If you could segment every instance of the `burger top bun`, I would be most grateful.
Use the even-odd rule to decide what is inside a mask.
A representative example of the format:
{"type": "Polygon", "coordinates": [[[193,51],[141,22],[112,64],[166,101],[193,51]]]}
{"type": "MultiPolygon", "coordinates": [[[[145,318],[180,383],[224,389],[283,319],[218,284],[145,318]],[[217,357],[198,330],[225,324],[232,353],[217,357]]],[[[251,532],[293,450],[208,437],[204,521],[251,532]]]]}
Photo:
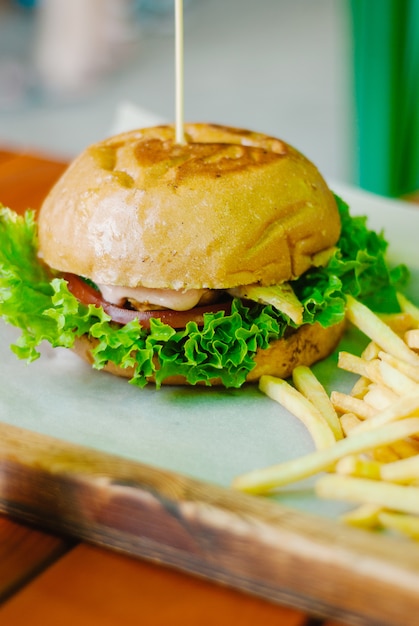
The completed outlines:
{"type": "Polygon", "coordinates": [[[310,267],[314,254],[335,244],[340,234],[340,220],[333,195],[315,166],[295,149],[280,140],[261,134],[223,126],[203,124],[185,124],[186,145],[176,144],[173,126],[160,126],[120,134],[89,147],[73,162],[46,198],[39,215],[39,242],[41,255],[46,263],[55,269],[82,275],[102,284],[178,289],[201,288],[226,288],[258,282],[265,285],[276,284],[298,276],[310,267]]]}

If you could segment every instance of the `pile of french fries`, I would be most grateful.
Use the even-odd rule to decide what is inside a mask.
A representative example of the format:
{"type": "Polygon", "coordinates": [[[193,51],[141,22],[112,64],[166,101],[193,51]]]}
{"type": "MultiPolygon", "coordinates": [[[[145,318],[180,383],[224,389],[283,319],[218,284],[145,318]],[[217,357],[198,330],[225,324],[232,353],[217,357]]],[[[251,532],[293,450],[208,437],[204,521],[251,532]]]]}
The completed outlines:
{"type": "Polygon", "coordinates": [[[355,375],[355,383],[349,393],[334,391],[329,395],[310,369],[306,367],[298,367],[294,370],[292,383],[269,376],[263,376],[260,381],[261,390],[303,421],[312,436],[316,450],[308,455],[267,468],[258,469],[234,479],[233,487],[249,493],[263,494],[321,472],[315,484],[315,493],[322,498],[342,500],[357,506],[341,517],[347,523],[368,528],[389,529],[419,540],[419,309],[399,293],[401,313],[387,316],[379,316],[351,297],[347,300],[347,316],[349,321],[370,339],[361,357],[344,351],[339,354],[338,367],[355,375]]]}

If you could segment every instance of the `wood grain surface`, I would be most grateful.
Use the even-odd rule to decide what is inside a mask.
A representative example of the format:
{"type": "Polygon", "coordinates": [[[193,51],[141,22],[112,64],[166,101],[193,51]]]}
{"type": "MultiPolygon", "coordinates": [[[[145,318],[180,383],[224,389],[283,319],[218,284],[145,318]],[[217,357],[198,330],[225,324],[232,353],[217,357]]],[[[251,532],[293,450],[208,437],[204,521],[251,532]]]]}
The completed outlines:
{"type": "Polygon", "coordinates": [[[235,624],[242,626],[252,626],[259,624],[266,626],[305,626],[308,618],[303,612],[275,605],[220,586],[210,585],[203,581],[177,572],[87,545],[81,544],[57,562],[21,592],[0,609],[0,624],[27,624],[33,626],[115,626],[120,624],[124,626],[169,626],[229,626],[235,624]]]}
{"type": "Polygon", "coordinates": [[[62,555],[70,548],[71,542],[56,536],[14,521],[3,515],[0,518],[0,603],[12,595],[29,581],[62,555]]]}
{"type": "Polygon", "coordinates": [[[214,486],[7,425],[0,425],[0,508],[29,522],[41,524],[48,529],[156,562],[162,562],[200,577],[220,582],[261,597],[317,614],[348,620],[355,624],[405,625],[409,616],[418,609],[419,569],[419,546],[354,529],[343,527],[332,521],[302,514],[268,501],[214,486]]]}
{"type": "Polygon", "coordinates": [[[0,203],[18,212],[22,212],[28,209],[38,209],[50,188],[63,172],[68,164],[64,162],[54,161],[47,158],[30,154],[16,154],[6,151],[0,151],[0,203]]]}

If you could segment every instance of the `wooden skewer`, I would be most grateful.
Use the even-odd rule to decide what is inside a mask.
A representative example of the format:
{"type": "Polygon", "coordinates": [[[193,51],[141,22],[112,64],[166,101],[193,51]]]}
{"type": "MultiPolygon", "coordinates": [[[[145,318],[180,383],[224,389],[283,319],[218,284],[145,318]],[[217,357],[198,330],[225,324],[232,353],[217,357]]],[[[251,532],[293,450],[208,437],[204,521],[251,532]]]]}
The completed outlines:
{"type": "Polygon", "coordinates": [[[184,99],[183,95],[184,91],[183,53],[183,0],[175,0],[175,74],[176,96],[176,143],[181,144],[185,144],[186,142],[184,131],[184,99]]]}

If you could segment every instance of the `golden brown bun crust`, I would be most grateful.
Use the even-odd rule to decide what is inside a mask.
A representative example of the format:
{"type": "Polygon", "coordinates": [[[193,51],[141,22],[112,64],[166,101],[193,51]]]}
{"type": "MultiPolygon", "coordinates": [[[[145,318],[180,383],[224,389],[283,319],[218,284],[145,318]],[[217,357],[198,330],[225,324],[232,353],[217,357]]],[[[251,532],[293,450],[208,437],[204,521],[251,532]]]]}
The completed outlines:
{"type": "Polygon", "coordinates": [[[39,239],[41,255],[52,268],[89,277],[97,283],[160,288],[225,288],[257,282],[275,284],[296,277],[310,267],[312,255],[335,244],[340,232],[340,221],[334,198],[316,167],[296,150],[280,140],[245,130],[206,124],[186,124],[185,129],[188,143],[183,146],[175,143],[173,126],[164,126],[128,132],[91,146],[74,161],[46,198],[39,216],[39,239]]]}
{"type": "MultiPolygon", "coordinates": [[[[259,349],[255,356],[256,366],[248,375],[247,382],[257,382],[262,375],[270,375],[282,378],[291,376],[293,369],[299,365],[309,366],[320,360],[325,358],[334,350],[342,336],[345,326],[345,321],[324,329],[320,324],[304,325],[288,337],[271,342],[270,346],[266,350],[259,349]]],[[[95,340],[85,335],[77,339],[73,350],[88,363],[92,364],[93,360],[90,352],[95,345],[95,340]]],[[[120,368],[109,362],[102,370],[118,376],[129,378],[133,377],[133,368],[120,368]]],[[[173,376],[164,380],[162,384],[177,385],[183,385],[188,384],[183,376],[173,376]]],[[[218,379],[212,381],[212,385],[220,385],[221,383],[218,379]]]]}

